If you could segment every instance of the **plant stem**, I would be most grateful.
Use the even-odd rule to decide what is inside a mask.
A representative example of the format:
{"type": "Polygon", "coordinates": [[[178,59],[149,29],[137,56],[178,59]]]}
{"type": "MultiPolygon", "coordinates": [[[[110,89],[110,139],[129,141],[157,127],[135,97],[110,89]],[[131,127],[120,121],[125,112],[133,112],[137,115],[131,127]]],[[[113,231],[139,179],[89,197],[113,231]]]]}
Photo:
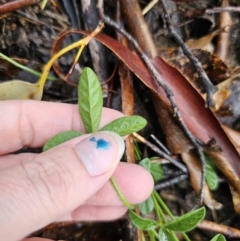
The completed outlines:
{"type": "MultiPolygon", "coordinates": [[[[0,52],[0,57],[12,64],[17,67],[39,77],[41,77],[42,73],[36,71],[21,64],[12,59],[5,55],[1,53],[0,52]]],[[[47,79],[52,80],[59,80],[59,79],[52,76],[48,76],[47,79]]]]}
{"type": "Polygon", "coordinates": [[[160,207],[157,202],[155,195],[155,193],[152,193],[151,196],[153,201],[156,214],[159,222],[161,222],[160,226],[161,225],[167,222],[166,218],[163,213],[160,207]]]}
{"type": "Polygon", "coordinates": [[[142,241],[146,241],[144,234],[142,230],[140,230],[141,232],[141,239],[142,241]]]}
{"type": "Polygon", "coordinates": [[[129,209],[134,209],[134,206],[129,203],[123,195],[116,183],[114,179],[113,178],[112,176],[110,179],[110,183],[111,183],[118,196],[124,205],[129,209]]]}
{"type": "Polygon", "coordinates": [[[166,213],[172,218],[170,219],[174,219],[174,217],[169,209],[160,196],[161,195],[157,195],[159,194],[154,190],[153,192],[157,200],[163,208],[166,213]]]}
{"type": "Polygon", "coordinates": [[[39,88],[41,88],[44,86],[46,79],[47,76],[51,68],[51,67],[56,60],[64,54],[71,50],[80,46],[80,49],[78,53],[78,55],[79,57],[81,53],[85,46],[89,43],[91,39],[101,31],[104,25],[101,23],[91,34],[84,38],[71,44],[64,48],[51,58],[45,66],[42,74],[41,77],[38,82],[39,84],[39,88]]]}
{"type": "Polygon", "coordinates": [[[185,232],[181,232],[186,241],[191,241],[185,232]]]}
{"type": "MultiPolygon", "coordinates": [[[[157,200],[163,208],[165,212],[169,215],[172,220],[176,219],[175,218],[172,214],[168,207],[167,206],[158,193],[154,190],[153,193],[157,200]]],[[[181,232],[184,237],[186,241],[190,241],[190,240],[186,233],[185,232],[181,232]]]]}
{"type": "Polygon", "coordinates": [[[155,236],[154,238],[155,235],[153,231],[154,230],[150,230],[148,231],[149,239],[151,241],[155,241],[155,236]]]}
{"type": "MultiPolygon", "coordinates": [[[[156,213],[159,220],[162,221],[163,219],[163,223],[167,223],[167,220],[163,212],[162,213],[162,209],[157,202],[157,197],[159,196],[157,192],[156,191],[152,191],[154,192],[151,194],[153,200],[156,213]]],[[[173,231],[169,230],[170,233],[174,241],[178,241],[178,239],[176,235],[173,231]]]]}
{"type": "Polygon", "coordinates": [[[158,232],[157,234],[156,230],[152,230],[152,231],[156,238],[158,238],[158,232]]]}
{"type": "Polygon", "coordinates": [[[48,0],[43,0],[41,4],[41,9],[43,10],[44,9],[46,5],[48,0]]]}

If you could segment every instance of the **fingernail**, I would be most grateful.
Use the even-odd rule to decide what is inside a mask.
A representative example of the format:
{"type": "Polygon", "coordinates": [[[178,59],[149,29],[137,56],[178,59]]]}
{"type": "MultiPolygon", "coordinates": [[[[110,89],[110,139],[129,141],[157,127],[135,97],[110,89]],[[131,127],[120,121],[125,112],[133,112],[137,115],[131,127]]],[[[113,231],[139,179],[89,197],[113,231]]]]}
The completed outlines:
{"type": "Polygon", "coordinates": [[[117,134],[113,132],[107,131],[103,131],[91,135],[76,145],[75,148],[77,154],[88,172],[92,177],[100,175],[104,173],[110,169],[114,165],[118,163],[122,156],[125,148],[124,142],[122,138],[117,134]]]}

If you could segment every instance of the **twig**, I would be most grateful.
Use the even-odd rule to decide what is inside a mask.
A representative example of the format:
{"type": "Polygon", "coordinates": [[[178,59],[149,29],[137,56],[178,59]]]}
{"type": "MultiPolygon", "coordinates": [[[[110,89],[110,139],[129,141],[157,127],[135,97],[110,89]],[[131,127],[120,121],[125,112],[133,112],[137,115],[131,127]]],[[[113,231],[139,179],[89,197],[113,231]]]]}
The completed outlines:
{"type": "Polygon", "coordinates": [[[152,139],[159,145],[159,148],[160,146],[162,150],[165,151],[166,154],[170,155],[171,154],[167,148],[154,136],[156,135],[151,134],[152,139]]]}
{"type": "Polygon", "coordinates": [[[229,238],[233,239],[237,238],[239,241],[240,235],[240,230],[235,228],[230,227],[222,224],[215,223],[211,221],[209,221],[203,220],[196,226],[201,229],[210,231],[212,232],[221,233],[229,238]]]}
{"type": "Polygon", "coordinates": [[[103,11],[103,7],[100,3],[99,5],[100,0],[97,6],[98,8],[99,14],[102,18],[103,21],[107,24],[113,27],[127,38],[130,42],[133,45],[148,68],[152,76],[163,89],[165,92],[170,102],[171,107],[173,111],[173,116],[177,118],[178,121],[184,132],[191,142],[196,150],[198,156],[199,156],[202,166],[202,172],[200,190],[199,199],[196,207],[202,204],[203,194],[203,189],[205,181],[205,160],[204,156],[202,152],[202,147],[199,145],[194,136],[187,127],[182,118],[175,101],[174,96],[171,90],[164,82],[161,77],[159,73],[153,65],[148,57],[142,50],[135,39],[128,33],[123,29],[119,27],[117,23],[109,18],[110,17],[105,16],[103,11]]]}
{"type": "Polygon", "coordinates": [[[3,4],[1,4],[0,11],[0,15],[4,15],[4,14],[12,12],[25,7],[30,6],[34,4],[38,3],[42,0],[17,0],[3,4]]]}
{"type": "Polygon", "coordinates": [[[158,54],[158,52],[156,46],[154,42],[148,26],[142,14],[142,11],[138,0],[120,0],[122,12],[124,16],[124,19],[129,30],[129,31],[134,37],[140,47],[149,58],[155,58],[158,54]]]}
{"type": "MultiPolygon", "coordinates": [[[[221,31],[218,37],[217,46],[215,52],[215,53],[223,62],[227,63],[227,59],[229,51],[230,43],[230,38],[231,28],[230,26],[234,24],[232,20],[231,14],[228,12],[223,12],[219,14],[219,26],[220,30],[223,29],[223,31],[221,31]]],[[[227,7],[229,3],[228,0],[223,0],[222,3],[222,7],[227,7]]]]}
{"type": "Polygon", "coordinates": [[[188,174],[180,174],[180,175],[173,178],[172,179],[163,181],[155,185],[154,188],[156,190],[160,190],[170,186],[174,184],[176,184],[183,180],[184,180],[188,178],[188,174]]]}
{"type": "Polygon", "coordinates": [[[151,0],[153,1],[149,2],[147,6],[142,10],[142,14],[145,15],[148,11],[152,10],[150,9],[154,7],[153,6],[160,0],[151,0]]]}
{"type": "Polygon", "coordinates": [[[240,12],[240,7],[215,7],[217,8],[207,9],[206,9],[205,13],[210,14],[225,12],[240,12]]]}
{"type": "Polygon", "coordinates": [[[160,155],[160,156],[165,158],[166,159],[175,166],[179,168],[182,172],[186,173],[188,172],[185,166],[182,164],[178,162],[174,159],[172,158],[164,152],[162,151],[156,146],[150,142],[148,141],[143,137],[136,133],[133,133],[133,136],[137,138],[138,140],[142,142],[147,146],[160,155]]]}
{"type": "Polygon", "coordinates": [[[190,59],[195,67],[197,72],[203,83],[204,84],[206,93],[207,93],[206,104],[207,107],[214,107],[213,94],[217,91],[217,87],[214,86],[211,82],[203,69],[201,64],[188,47],[180,37],[173,27],[168,13],[166,5],[165,0],[161,0],[163,12],[163,19],[164,19],[169,32],[178,44],[182,49],[184,54],[190,59]]]}
{"type": "MultiPolygon", "coordinates": [[[[179,28],[184,26],[194,21],[192,20],[194,19],[190,19],[186,21],[181,23],[182,24],[174,25],[173,27],[175,28],[179,28]]],[[[155,33],[154,36],[156,37],[163,34],[166,34],[168,30],[164,29],[161,29],[155,33]]]]}

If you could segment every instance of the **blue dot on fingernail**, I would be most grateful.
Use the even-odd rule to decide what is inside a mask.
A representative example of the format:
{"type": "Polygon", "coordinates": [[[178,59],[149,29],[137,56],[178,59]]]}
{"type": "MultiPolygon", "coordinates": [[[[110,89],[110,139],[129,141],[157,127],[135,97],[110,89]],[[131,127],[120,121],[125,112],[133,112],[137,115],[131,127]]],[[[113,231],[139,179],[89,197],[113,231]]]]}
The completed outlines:
{"type": "Polygon", "coordinates": [[[96,146],[97,149],[101,149],[108,150],[110,145],[110,142],[106,141],[103,139],[98,139],[98,141],[95,137],[91,137],[90,140],[90,142],[96,142],[97,145],[96,146]]]}

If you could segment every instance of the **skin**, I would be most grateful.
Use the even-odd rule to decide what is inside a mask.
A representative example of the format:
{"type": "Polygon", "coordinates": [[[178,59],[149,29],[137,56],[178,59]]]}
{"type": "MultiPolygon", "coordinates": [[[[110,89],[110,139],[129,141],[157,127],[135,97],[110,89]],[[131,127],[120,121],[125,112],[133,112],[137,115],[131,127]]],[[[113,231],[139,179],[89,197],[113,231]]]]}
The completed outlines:
{"type": "MultiPolygon", "coordinates": [[[[10,154],[24,147],[30,147],[34,148],[43,146],[46,141],[60,132],[70,130],[76,130],[85,131],[78,113],[78,109],[76,105],[35,101],[1,101],[0,106],[1,117],[0,122],[1,143],[0,149],[0,236],[6,240],[43,241],[48,239],[34,238],[24,240],[26,236],[52,222],[79,220],[83,221],[98,220],[110,220],[120,218],[127,210],[122,204],[108,180],[112,175],[120,189],[128,201],[133,204],[142,202],[149,196],[153,188],[153,180],[149,173],[139,166],[128,163],[117,163],[101,175],[92,178],[86,170],[74,151],[74,146],[87,136],[81,136],[40,154],[30,153],[10,154]]],[[[100,125],[102,126],[123,115],[119,112],[104,108],[100,125]]]]}

